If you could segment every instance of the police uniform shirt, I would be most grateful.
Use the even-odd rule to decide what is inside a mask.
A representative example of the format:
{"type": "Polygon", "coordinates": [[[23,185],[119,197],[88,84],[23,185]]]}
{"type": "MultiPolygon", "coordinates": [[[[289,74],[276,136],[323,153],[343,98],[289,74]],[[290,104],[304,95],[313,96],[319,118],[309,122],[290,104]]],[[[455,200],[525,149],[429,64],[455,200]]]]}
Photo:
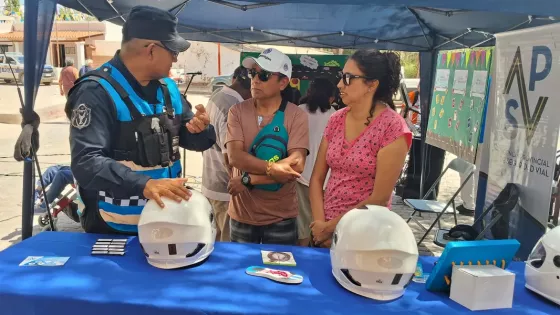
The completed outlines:
{"type": "MultiPolygon", "coordinates": [[[[103,190],[109,190],[120,191],[129,195],[138,196],[143,196],[143,190],[150,177],[141,173],[132,171],[129,167],[112,159],[110,155],[117,122],[116,109],[109,95],[101,85],[94,81],[86,81],[77,86],[69,97],[66,107],[66,115],[71,119],[70,138],[71,153],[72,159],[71,163],[73,174],[81,189],[98,191],[103,190]],[[72,111],[79,107],[82,112],[79,119],[72,119],[72,111]]],[[[192,151],[203,151],[211,147],[215,142],[215,134],[214,127],[210,125],[200,133],[192,135],[185,126],[193,117],[192,106],[182,97],[183,108],[181,129],[179,135],[179,146],[192,151]]],[[[124,65],[117,52],[113,59],[108,62],[120,71],[138,95],[151,104],[158,103],[156,94],[160,86],[160,82],[156,80],[152,81],[146,86],[141,86],[124,65]]]]}

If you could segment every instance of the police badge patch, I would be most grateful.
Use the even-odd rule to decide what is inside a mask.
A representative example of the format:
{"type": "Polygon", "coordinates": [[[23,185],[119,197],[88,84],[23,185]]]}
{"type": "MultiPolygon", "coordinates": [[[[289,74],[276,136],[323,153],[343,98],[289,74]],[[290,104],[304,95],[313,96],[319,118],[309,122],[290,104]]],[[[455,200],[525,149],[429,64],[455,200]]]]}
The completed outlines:
{"type": "Polygon", "coordinates": [[[81,130],[89,125],[91,121],[91,109],[85,104],[79,104],[74,110],[73,108],[71,119],[71,124],[73,127],[81,130]]]}

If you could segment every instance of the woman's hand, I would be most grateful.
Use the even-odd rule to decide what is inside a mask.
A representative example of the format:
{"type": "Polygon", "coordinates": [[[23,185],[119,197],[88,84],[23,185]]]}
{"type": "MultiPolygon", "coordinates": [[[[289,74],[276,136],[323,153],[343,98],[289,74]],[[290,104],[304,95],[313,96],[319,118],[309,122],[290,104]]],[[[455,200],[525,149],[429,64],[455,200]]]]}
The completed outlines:
{"type": "Polygon", "coordinates": [[[318,220],[313,222],[312,222],[310,226],[312,233],[313,237],[313,241],[315,245],[319,245],[322,243],[331,239],[333,234],[330,229],[330,225],[329,222],[327,222],[318,220]]]}

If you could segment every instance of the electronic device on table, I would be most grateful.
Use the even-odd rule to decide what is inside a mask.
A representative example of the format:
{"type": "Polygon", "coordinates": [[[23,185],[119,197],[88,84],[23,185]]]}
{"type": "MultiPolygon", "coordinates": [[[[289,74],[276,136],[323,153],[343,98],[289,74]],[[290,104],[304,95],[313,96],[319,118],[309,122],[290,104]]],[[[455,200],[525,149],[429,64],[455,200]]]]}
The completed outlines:
{"type": "Polygon", "coordinates": [[[513,259],[521,244],[516,239],[509,239],[505,240],[491,240],[471,241],[449,242],[446,246],[440,258],[434,267],[426,284],[427,291],[440,292],[449,291],[450,287],[452,270],[454,265],[494,265],[499,267],[505,269],[513,259]]]}

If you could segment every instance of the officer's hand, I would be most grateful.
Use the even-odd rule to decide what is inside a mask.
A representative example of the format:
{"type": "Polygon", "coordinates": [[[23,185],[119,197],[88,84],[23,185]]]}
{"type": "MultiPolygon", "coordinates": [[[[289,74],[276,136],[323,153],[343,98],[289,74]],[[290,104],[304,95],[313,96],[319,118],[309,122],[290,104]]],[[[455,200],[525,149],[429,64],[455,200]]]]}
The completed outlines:
{"type": "Polygon", "coordinates": [[[143,192],[145,199],[152,199],[156,201],[161,208],[165,206],[160,197],[165,197],[181,202],[182,198],[183,199],[188,201],[192,193],[183,185],[189,180],[186,178],[179,178],[175,179],[150,179],[146,184],[143,192]]]}
{"type": "Polygon", "coordinates": [[[196,108],[196,112],[194,116],[186,125],[186,126],[190,133],[194,134],[202,132],[209,124],[210,123],[209,116],[205,109],[203,105],[200,104],[195,107],[196,108]]]}

